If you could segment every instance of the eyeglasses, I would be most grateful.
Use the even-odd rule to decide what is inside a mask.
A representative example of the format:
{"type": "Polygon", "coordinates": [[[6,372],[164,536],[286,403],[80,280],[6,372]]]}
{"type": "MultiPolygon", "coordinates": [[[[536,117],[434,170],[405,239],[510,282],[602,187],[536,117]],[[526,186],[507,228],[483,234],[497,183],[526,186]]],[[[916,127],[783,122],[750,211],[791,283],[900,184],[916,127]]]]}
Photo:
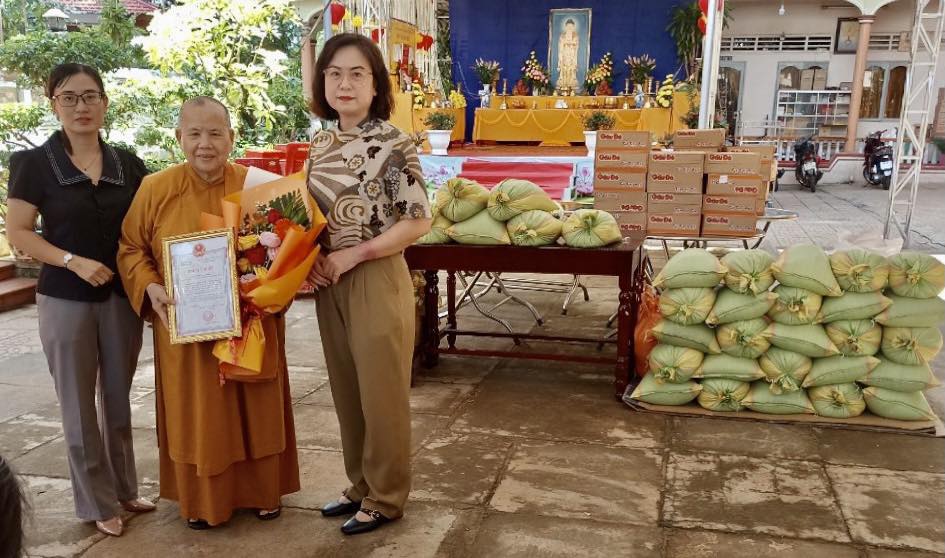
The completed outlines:
{"type": "Polygon", "coordinates": [[[367,82],[372,73],[364,70],[358,69],[353,70],[347,73],[337,68],[331,68],[323,71],[326,80],[334,84],[339,84],[346,76],[350,84],[358,86],[362,85],[367,82]]]}
{"type": "Polygon", "coordinates": [[[106,96],[104,93],[94,91],[90,91],[81,94],[65,93],[51,97],[55,100],[62,106],[67,107],[72,107],[77,105],[80,98],[87,106],[100,104],[106,96]]]}

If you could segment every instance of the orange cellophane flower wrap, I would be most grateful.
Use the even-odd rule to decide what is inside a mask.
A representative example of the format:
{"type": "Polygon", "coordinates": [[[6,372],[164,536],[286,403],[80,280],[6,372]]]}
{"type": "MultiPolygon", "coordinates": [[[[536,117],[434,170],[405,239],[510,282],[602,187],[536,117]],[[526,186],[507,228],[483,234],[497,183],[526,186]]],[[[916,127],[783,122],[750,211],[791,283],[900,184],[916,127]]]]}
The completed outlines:
{"type": "MultiPolygon", "coordinates": [[[[307,231],[298,226],[291,228],[281,243],[278,254],[270,267],[266,277],[257,279],[259,285],[248,292],[241,294],[241,306],[244,316],[243,336],[236,338],[217,341],[212,352],[220,361],[221,382],[227,379],[242,381],[264,381],[275,377],[275,369],[264,370],[263,359],[265,348],[265,338],[261,322],[262,316],[282,311],[293,299],[313,266],[319,251],[315,241],[327,222],[315,203],[310,203],[312,225],[307,231]]],[[[238,222],[241,215],[248,211],[245,207],[235,213],[228,211],[227,202],[239,208],[240,193],[225,197],[224,208],[224,220],[234,219],[238,222]]],[[[293,182],[282,180],[278,181],[288,186],[293,182]]]]}

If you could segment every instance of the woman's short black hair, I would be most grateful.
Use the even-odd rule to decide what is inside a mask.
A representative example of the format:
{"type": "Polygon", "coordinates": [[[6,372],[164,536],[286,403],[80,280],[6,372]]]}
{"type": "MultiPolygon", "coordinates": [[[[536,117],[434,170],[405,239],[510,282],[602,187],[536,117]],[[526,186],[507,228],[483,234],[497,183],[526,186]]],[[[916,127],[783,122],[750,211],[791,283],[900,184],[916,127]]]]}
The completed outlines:
{"type": "Polygon", "coordinates": [[[394,107],[394,99],[387,68],[380,50],[372,40],[365,36],[352,33],[343,33],[334,36],[327,41],[316,62],[312,85],[312,99],[309,107],[315,115],[328,120],[337,120],[340,116],[329,104],[326,97],[324,72],[340,49],[351,46],[357,48],[369,62],[376,94],[369,109],[369,117],[388,121],[394,107]]]}
{"type": "Polygon", "coordinates": [[[0,455],[0,556],[18,558],[23,554],[23,519],[26,502],[22,489],[14,472],[7,462],[0,455]]]}
{"type": "Polygon", "coordinates": [[[85,74],[92,78],[99,88],[100,92],[104,94],[105,90],[102,78],[99,72],[94,68],[85,64],[71,63],[65,63],[57,66],[51,71],[46,84],[46,96],[51,99],[54,95],[55,89],[70,77],[79,74],[85,74]]]}

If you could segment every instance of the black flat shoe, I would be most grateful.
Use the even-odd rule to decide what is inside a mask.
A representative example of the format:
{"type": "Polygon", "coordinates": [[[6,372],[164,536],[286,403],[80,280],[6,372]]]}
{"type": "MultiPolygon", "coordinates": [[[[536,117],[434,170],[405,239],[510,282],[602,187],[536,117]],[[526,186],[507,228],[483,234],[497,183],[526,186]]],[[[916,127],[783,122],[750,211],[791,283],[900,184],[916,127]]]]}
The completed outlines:
{"type": "Polygon", "coordinates": [[[201,519],[187,519],[187,525],[190,529],[197,530],[207,530],[213,527],[206,521],[201,519]]]}
{"type": "Polygon", "coordinates": [[[350,514],[356,512],[360,509],[361,501],[355,501],[347,503],[342,503],[337,501],[333,501],[323,506],[321,510],[322,515],[326,517],[335,517],[350,514]]]}
{"type": "Polygon", "coordinates": [[[346,535],[354,535],[372,531],[392,520],[374,510],[360,509],[359,511],[371,516],[371,520],[366,522],[362,522],[353,517],[347,520],[341,527],[342,533],[346,535]]]}
{"type": "Polygon", "coordinates": [[[264,513],[264,510],[258,509],[254,512],[256,518],[262,521],[268,521],[276,519],[281,516],[281,506],[274,511],[271,511],[267,513],[264,513]]]}

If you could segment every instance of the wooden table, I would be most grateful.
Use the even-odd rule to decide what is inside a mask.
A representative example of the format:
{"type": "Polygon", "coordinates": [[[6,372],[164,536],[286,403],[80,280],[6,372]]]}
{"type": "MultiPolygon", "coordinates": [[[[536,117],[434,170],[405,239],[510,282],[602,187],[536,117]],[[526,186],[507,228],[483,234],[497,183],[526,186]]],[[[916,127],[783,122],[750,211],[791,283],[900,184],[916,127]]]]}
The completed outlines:
{"type": "Polygon", "coordinates": [[[633,377],[633,331],[642,290],[642,246],[639,240],[626,239],[624,243],[611,247],[596,249],[580,249],[565,247],[547,247],[533,248],[506,246],[430,245],[412,245],[404,253],[410,269],[423,270],[426,281],[424,296],[425,302],[419,360],[426,369],[436,366],[440,354],[535,359],[610,364],[614,366],[614,386],[617,399],[621,398],[633,377]],[[514,338],[555,342],[600,344],[603,336],[596,338],[502,333],[462,330],[457,326],[456,305],[456,272],[475,272],[559,274],[617,276],[619,287],[617,322],[617,357],[586,354],[560,354],[457,348],[456,341],[457,336],[514,338]],[[440,328],[438,313],[439,284],[438,271],[447,271],[447,321],[445,329],[440,328]],[[444,336],[447,342],[447,347],[439,347],[444,336]]]}

